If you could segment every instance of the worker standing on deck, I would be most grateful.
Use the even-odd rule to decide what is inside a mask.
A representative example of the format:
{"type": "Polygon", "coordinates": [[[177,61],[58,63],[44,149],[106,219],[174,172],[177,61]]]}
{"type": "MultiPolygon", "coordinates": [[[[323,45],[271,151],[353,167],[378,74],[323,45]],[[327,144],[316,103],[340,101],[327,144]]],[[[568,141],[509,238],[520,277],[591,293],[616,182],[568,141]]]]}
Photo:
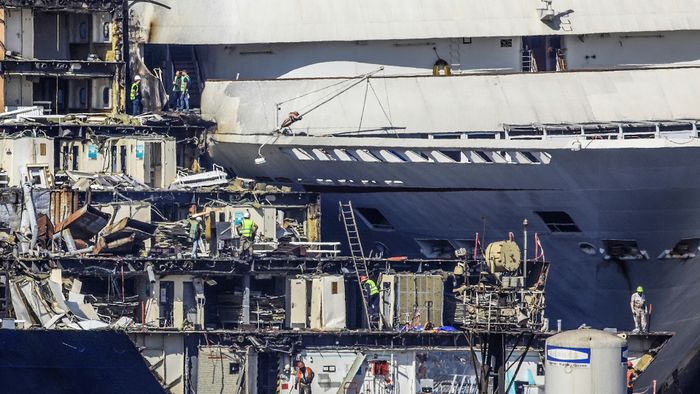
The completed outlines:
{"type": "Polygon", "coordinates": [[[361,282],[365,289],[367,296],[367,303],[369,310],[369,316],[371,321],[373,322],[378,320],[379,312],[379,290],[376,284],[373,280],[368,278],[368,277],[364,275],[360,277],[361,282]]]}
{"type": "Polygon", "coordinates": [[[637,379],[638,375],[637,371],[635,370],[632,362],[628,360],[627,365],[626,379],[627,383],[627,394],[633,394],[633,389],[635,380],[637,379]]]}
{"type": "Polygon", "coordinates": [[[135,77],[130,89],[130,99],[132,103],[132,115],[139,115],[141,112],[142,105],[141,101],[142,97],[141,92],[141,77],[139,75],[135,76],[135,77]]]}
{"type": "Polygon", "coordinates": [[[178,109],[185,111],[189,111],[189,98],[190,78],[186,70],[181,70],[180,85],[180,99],[178,109]]]}
{"type": "Polygon", "coordinates": [[[241,238],[240,249],[240,257],[250,259],[253,257],[253,248],[254,240],[258,227],[251,218],[250,212],[246,211],[243,219],[236,229],[238,234],[241,238]]]}
{"type": "Polygon", "coordinates": [[[180,70],[177,70],[172,85],[172,96],[169,105],[171,109],[173,108],[179,111],[180,107],[181,87],[181,79],[182,75],[180,70]]]}
{"type": "Polygon", "coordinates": [[[200,245],[202,233],[202,223],[201,225],[202,218],[197,216],[192,215],[189,219],[189,238],[192,243],[192,258],[197,258],[197,251],[200,245]]]}
{"type": "Polygon", "coordinates": [[[630,304],[634,320],[635,326],[634,332],[647,332],[647,309],[644,291],[642,286],[638,286],[635,293],[632,294],[630,304]]]}
{"type": "Polygon", "coordinates": [[[312,394],[311,385],[315,375],[311,368],[305,366],[305,364],[300,360],[297,365],[295,388],[299,390],[299,394],[312,394]]]}

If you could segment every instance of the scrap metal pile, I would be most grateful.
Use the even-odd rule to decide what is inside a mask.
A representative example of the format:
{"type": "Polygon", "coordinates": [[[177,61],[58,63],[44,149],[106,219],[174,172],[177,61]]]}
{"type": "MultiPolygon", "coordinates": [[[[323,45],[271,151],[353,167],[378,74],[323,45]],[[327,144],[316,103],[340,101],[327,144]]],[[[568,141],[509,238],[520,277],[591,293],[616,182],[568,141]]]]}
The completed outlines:
{"type": "Polygon", "coordinates": [[[532,262],[522,263],[520,249],[514,241],[500,241],[489,244],[483,259],[462,263],[455,272],[455,277],[462,281],[462,285],[454,289],[451,299],[455,313],[455,322],[466,327],[499,331],[522,330],[542,330],[544,325],[545,286],[549,265],[544,262],[532,262]]]}

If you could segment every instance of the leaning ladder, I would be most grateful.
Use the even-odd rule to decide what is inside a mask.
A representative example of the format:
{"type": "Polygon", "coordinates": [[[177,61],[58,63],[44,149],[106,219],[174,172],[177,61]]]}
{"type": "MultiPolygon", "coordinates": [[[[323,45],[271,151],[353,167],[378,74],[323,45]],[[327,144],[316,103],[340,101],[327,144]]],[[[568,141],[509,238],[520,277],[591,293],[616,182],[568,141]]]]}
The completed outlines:
{"type": "Polygon", "coordinates": [[[351,201],[344,203],[341,201],[339,202],[341,218],[343,222],[348,242],[348,246],[360,289],[365,316],[370,332],[372,329],[372,323],[370,319],[366,290],[360,279],[361,276],[368,276],[368,270],[362,247],[351,201]]]}

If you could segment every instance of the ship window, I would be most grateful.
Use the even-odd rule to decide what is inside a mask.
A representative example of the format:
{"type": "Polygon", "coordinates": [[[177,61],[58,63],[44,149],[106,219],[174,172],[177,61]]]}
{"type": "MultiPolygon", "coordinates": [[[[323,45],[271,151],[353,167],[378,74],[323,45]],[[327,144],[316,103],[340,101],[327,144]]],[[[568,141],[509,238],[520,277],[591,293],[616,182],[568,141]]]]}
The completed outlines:
{"type": "Polygon", "coordinates": [[[420,247],[421,253],[427,258],[453,258],[455,255],[455,249],[449,241],[445,239],[416,239],[416,241],[420,247]]]}
{"type": "Polygon", "coordinates": [[[388,230],[392,230],[395,228],[382,213],[378,209],[374,208],[355,208],[355,211],[374,229],[388,230]]]}
{"type": "Polygon", "coordinates": [[[461,151],[441,150],[439,152],[444,155],[456,162],[461,162],[462,160],[462,155],[461,151]]]}
{"type": "Polygon", "coordinates": [[[536,211],[535,213],[540,217],[551,232],[580,232],[580,230],[573,220],[570,215],[565,212],[561,211],[536,211]]]}
{"type": "Polygon", "coordinates": [[[492,158],[488,156],[485,152],[481,151],[474,151],[476,155],[477,155],[486,162],[489,163],[493,162],[492,158]]]}
{"type": "Polygon", "coordinates": [[[540,163],[539,159],[532,154],[531,152],[524,151],[520,152],[523,156],[524,156],[532,163],[540,163]]]}
{"type": "Polygon", "coordinates": [[[513,40],[511,39],[501,39],[500,42],[500,47],[505,48],[507,47],[508,48],[512,47],[513,43],[512,44],[513,40]]]}
{"type": "Polygon", "coordinates": [[[663,251],[659,257],[659,259],[687,259],[694,258],[700,249],[700,238],[688,238],[679,240],[676,244],[672,249],[663,251]]]}
{"type": "Polygon", "coordinates": [[[649,259],[646,251],[640,249],[636,240],[603,240],[605,255],[605,259],[630,260],[634,260],[649,259]]]}

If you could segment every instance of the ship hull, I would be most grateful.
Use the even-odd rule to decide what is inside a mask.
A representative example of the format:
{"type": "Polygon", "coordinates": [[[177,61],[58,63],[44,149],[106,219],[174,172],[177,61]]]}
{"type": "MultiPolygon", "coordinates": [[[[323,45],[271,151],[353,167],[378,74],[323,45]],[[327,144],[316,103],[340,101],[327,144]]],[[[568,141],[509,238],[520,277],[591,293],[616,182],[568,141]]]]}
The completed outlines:
{"type": "MultiPolygon", "coordinates": [[[[514,152],[534,152],[544,160],[524,163],[494,160],[484,163],[414,162],[354,161],[324,160],[337,146],[324,145],[325,140],[315,139],[316,149],[297,139],[304,152],[301,156],[289,153],[287,140],[260,148],[262,143],[227,143],[224,138],[211,146],[212,159],[242,176],[272,180],[289,179],[309,189],[322,192],[322,228],[325,239],[344,239],[342,225],[337,219],[338,202],[351,200],[356,208],[371,208],[379,211],[385,221],[379,226],[360,215],[360,230],[365,249],[392,255],[424,256],[431,245],[470,245],[478,232],[483,243],[505,238],[510,231],[522,240],[523,219],[528,219],[530,237],[528,257],[534,257],[533,233],[538,233],[547,259],[552,262],[547,288],[547,316],[552,322],[561,319],[564,328],[575,328],[582,324],[598,327],[634,328],[628,301],[633,289],[640,284],[646,288],[648,302],[653,305],[650,329],[677,333],[640,383],[653,379],[682,387],[685,366],[700,346],[696,333],[700,330],[700,310],[692,300],[700,295],[698,258],[688,255],[685,259],[661,257],[681,240],[700,238],[700,187],[694,179],[700,171],[700,147],[695,139],[684,140],[684,145],[670,146],[670,142],[657,140],[621,141],[583,141],[583,149],[569,141],[543,142],[451,142],[451,148],[464,152],[496,152],[499,145],[506,145],[501,157],[515,157],[514,152]],[[554,231],[537,212],[566,212],[578,231],[554,231]],[[617,258],[606,247],[606,242],[635,241],[639,250],[636,256],[617,258]],[[252,164],[259,153],[265,156],[266,164],[252,164]]],[[[412,149],[430,159],[431,152],[448,148],[440,146],[421,147],[422,142],[412,149]]],[[[382,158],[377,149],[405,150],[389,139],[381,148],[373,148],[373,156],[382,158]]],[[[342,149],[355,149],[341,143],[342,149]]]]}

